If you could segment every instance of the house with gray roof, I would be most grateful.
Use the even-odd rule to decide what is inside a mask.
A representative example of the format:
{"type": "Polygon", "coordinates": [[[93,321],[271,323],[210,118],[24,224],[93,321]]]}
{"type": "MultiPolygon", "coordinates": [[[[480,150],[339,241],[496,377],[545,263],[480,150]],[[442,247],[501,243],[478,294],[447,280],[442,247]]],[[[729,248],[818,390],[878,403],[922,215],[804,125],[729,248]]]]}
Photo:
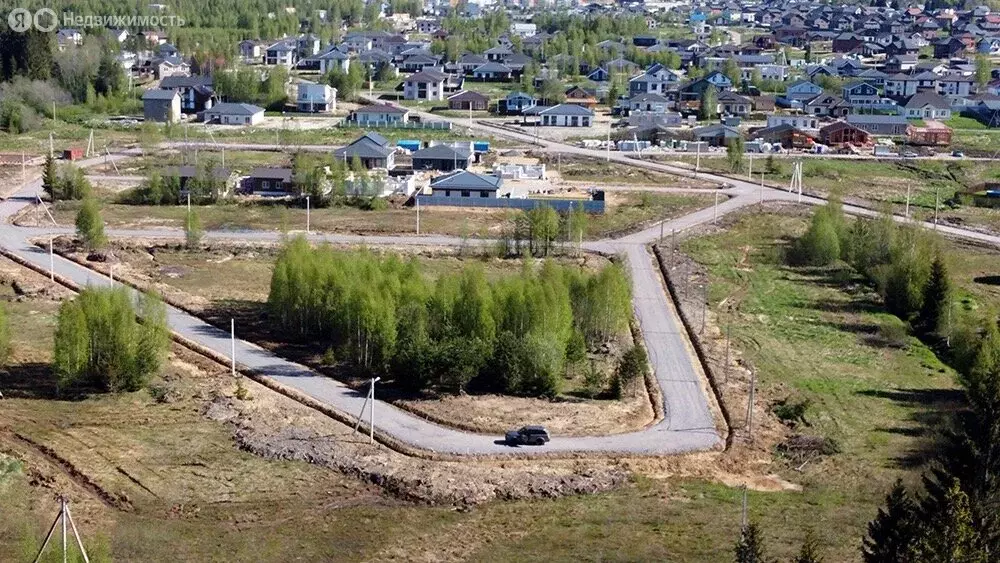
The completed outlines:
{"type": "Polygon", "coordinates": [[[524,116],[538,116],[540,125],[545,126],[578,127],[590,127],[593,121],[594,113],[592,110],[577,104],[560,104],[553,106],[536,106],[522,112],[524,116]]]}
{"type": "Polygon", "coordinates": [[[214,88],[214,82],[213,77],[204,75],[186,76],[175,75],[164,77],[160,83],[160,89],[174,90],[179,93],[182,113],[196,113],[201,112],[212,107],[217,100],[214,88]]]}
{"type": "Polygon", "coordinates": [[[220,103],[202,113],[204,123],[216,123],[224,125],[255,125],[261,122],[264,116],[264,108],[252,104],[240,103],[220,103]]]}
{"type": "Polygon", "coordinates": [[[946,120],[951,118],[951,106],[950,102],[938,93],[929,91],[921,91],[910,97],[902,107],[904,116],[908,118],[915,119],[946,120]]]}
{"type": "Polygon", "coordinates": [[[408,121],[409,115],[409,110],[401,107],[384,104],[373,104],[360,107],[352,111],[348,118],[349,121],[361,126],[390,126],[404,124],[408,121]]]}
{"type": "Polygon", "coordinates": [[[433,179],[430,183],[431,191],[431,197],[491,198],[496,198],[499,190],[502,186],[503,180],[500,176],[477,174],[462,169],[433,179]]]}
{"type": "Polygon", "coordinates": [[[152,89],[145,92],[142,96],[144,120],[152,122],[158,122],[175,123],[180,120],[181,112],[181,107],[180,96],[176,90],[152,89]]]}
{"type": "Polygon", "coordinates": [[[846,116],[846,122],[851,125],[867,132],[873,135],[886,136],[901,136],[906,134],[908,123],[906,117],[897,115],[850,114],[846,116]]]}
{"type": "Polygon", "coordinates": [[[472,159],[471,147],[465,146],[452,146],[444,144],[440,144],[412,152],[413,165],[413,170],[427,170],[452,171],[460,169],[467,169],[472,159]]]}
{"type": "Polygon", "coordinates": [[[404,79],[403,86],[403,97],[407,100],[415,100],[438,101],[445,99],[445,84],[448,80],[448,76],[440,72],[429,70],[417,72],[404,79]]]}
{"type": "Polygon", "coordinates": [[[334,158],[350,164],[356,157],[366,169],[383,169],[390,170],[395,167],[394,155],[396,151],[383,136],[373,132],[367,132],[350,144],[333,151],[334,158]]]}

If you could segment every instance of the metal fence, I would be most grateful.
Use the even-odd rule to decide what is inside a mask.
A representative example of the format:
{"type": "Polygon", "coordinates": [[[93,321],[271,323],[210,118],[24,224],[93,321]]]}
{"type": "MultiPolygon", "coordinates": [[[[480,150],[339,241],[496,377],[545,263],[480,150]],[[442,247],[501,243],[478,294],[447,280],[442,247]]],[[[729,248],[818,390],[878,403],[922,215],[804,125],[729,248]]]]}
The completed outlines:
{"type": "Polygon", "coordinates": [[[362,122],[343,120],[337,125],[342,128],[393,129],[438,130],[452,130],[452,123],[448,121],[416,122],[382,121],[366,121],[362,122]]]}
{"type": "Polygon", "coordinates": [[[604,214],[606,202],[602,200],[535,199],[487,198],[432,196],[422,195],[418,198],[420,205],[494,208],[507,208],[529,210],[544,206],[549,206],[559,212],[566,212],[582,207],[585,212],[595,214],[604,214]]]}

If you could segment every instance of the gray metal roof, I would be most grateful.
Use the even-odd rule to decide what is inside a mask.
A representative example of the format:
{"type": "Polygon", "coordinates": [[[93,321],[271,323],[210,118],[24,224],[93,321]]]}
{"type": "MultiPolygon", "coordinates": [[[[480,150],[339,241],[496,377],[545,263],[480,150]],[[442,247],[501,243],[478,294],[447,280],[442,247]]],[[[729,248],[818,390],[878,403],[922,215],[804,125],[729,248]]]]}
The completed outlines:
{"type": "Polygon", "coordinates": [[[252,104],[242,103],[220,103],[203,112],[207,115],[253,115],[264,112],[264,108],[252,104]]]}
{"type": "Polygon", "coordinates": [[[440,176],[432,180],[430,184],[432,189],[461,189],[484,190],[497,190],[502,186],[503,179],[498,176],[478,174],[463,170],[440,176]]]}
{"type": "Polygon", "coordinates": [[[470,158],[471,154],[467,147],[463,148],[457,148],[446,145],[437,145],[419,150],[412,152],[412,158],[417,159],[448,160],[461,159],[465,160],[470,158]]]}
{"type": "Polygon", "coordinates": [[[171,100],[175,97],[180,95],[176,90],[152,89],[145,92],[142,97],[143,100],[171,100]]]}

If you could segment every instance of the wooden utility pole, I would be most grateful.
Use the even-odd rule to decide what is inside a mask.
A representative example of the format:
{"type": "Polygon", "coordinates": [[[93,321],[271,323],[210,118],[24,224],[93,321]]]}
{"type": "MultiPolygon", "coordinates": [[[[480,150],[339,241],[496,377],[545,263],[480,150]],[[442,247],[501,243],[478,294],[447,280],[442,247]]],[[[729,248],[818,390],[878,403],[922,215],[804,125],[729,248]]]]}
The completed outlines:
{"type": "Polygon", "coordinates": [[[747,410],[747,438],[749,443],[753,444],[753,409],[755,398],[756,372],[753,369],[751,372],[751,377],[747,410]]]}

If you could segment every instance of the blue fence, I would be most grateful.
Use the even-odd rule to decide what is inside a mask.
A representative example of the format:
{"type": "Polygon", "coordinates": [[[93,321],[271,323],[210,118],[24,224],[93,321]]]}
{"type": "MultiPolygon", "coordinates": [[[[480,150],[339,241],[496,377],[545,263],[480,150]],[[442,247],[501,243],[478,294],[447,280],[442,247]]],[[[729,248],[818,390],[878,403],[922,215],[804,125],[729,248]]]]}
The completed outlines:
{"type": "Polygon", "coordinates": [[[419,199],[420,205],[493,208],[507,208],[529,210],[542,206],[548,206],[560,212],[565,212],[582,207],[585,212],[595,214],[603,214],[605,210],[605,201],[601,200],[536,199],[488,198],[471,198],[420,195],[419,199]]]}

